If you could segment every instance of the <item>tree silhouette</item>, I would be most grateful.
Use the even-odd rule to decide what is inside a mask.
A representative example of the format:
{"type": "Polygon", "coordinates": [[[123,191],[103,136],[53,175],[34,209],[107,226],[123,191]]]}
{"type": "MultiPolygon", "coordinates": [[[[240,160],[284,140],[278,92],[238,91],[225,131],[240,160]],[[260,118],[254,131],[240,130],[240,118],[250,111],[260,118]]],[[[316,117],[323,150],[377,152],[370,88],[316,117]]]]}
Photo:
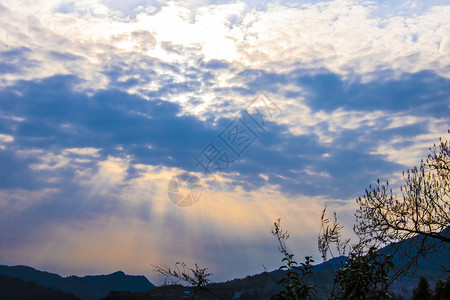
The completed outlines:
{"type": "Polygon", "coordinates": [[[334,257],[330,247],[334,244],[340,256],[348,253],[336,272],[333,272],[334,280],[333,288],[330,295],[330,299],[377,299],[392,298],[388,291],[389,287],[389,283],[388,274],[389,270],[394,268],[392,261],[392,255],[387,255],[376,252],[377,249],[373,246],[367,250],[364,243],[360,242],[349,246],[350,240],[342,240],[340,231],[342,229],[335,212],[333,218],[326,217],[326,207],[322,213],[321,222],[322,224],[318,239],[318,247],[325,262],[328,252],[334,257]]]}
{"type": "Polygon", "coordinates": [[[411,299],[412,300],[427,300],[431,299],[432,295],[432,292],[428,282],[426,278],[422,276],[416,288],[414,289],[413,290],[413,295],[411,299]]]}
{"type": "Polygon", "coordinates": [[[289,237],[289,233],[281,228],[281,220],[279,217],[275,223],[274,221],[274,227],[271,233],[276,237],[279,244],[279,251],[283,254],[284,258],[281,261],[285,263],[278,270],[286,270],[286,276],[281,279],[276,284],[285,288],[278,294],[271,298],[275,300],[288,300],[311,299],[311,293],[315,289],[314,285],[308,284],[308,277],[312,272],[312,264],[314,261],[311,256],[305,256],[305,262],[301,262],[300,266],[294,258],[294,254],[289,253],[287,249],[286,242],[289,237]]]}
{"type": "MultiPolygon", "coordinates": [[[[403,172],[404,183],[400,189],[401,196],[397,196],[390,187],[388,182],[381,184],[379,178],[376,186],[369,186],[364,196],[357,199],[359,208],[356,212],[356,224],[353,229],[358,236],[360,243],[370,247],[380,248],[387,244],[400,242],[418,236],[408,250],[402,249],[402,255],[405,259],[403,265],[396,267],[396,271],[386,286],[389,286],[400,276],[415,266],[420,257],[424,257],[443,245],[450,245],[450,144],[448,140],[440,138],[438,145],[434,144],[426,161],[422,160],[419,166],[403,172]]],[[[401,250],[397,247],[396,252],[401,250]]],[[[402,243],[398,243],[399,248],[402,243]]]]}
{"type": "Polygon", "coordinates": [[[166,277],[170,277],[175,278],[176,281],[183,281],[187,283],[192,286],[194,290],[192,296],[194,300],[198,290],[202,290],[209,293],[218,299],[223,299],[218,295],[217,295],[207,288],[207,286],[210,282],[209,277],[213,274],[207,272],[208,268],[200,268],[195,262],[195,268],[189,268],[185,262],[176,262],[175,267],[172,269],[166,266],[154,266],[154,271],[166,277]]]}
{"type": "MultiPolygon", "coordinates": [[[[403,172],[405,183],[401,189],[402,195],[399,199],[391,190],[388,182],[384,185],[380,184],[380,179],[375,187],[370,186],[363,197],[357,199],[359,208],[356,212],[356,224],[353,229],[358,238],[358,243],[349,246],[349,240],[343,241],[340,232],[342,228],[335,213],[333,218],[325,218],[326,207],[322,213],[322,225],[318,240],[318,247],[325,262],[328,252],[334,257],[330,245],[335,244],[339,255],[349,254],[345,259],[343,265],[336,273],[333,290],[331,294],[331,299],[379,299],[383,297],[390,297],[389,288],[396,279],[413,267],[420,257],[424,256],[443,244],[450,242],[450,235],[448,231],[450,224],[450,147],[448,141],[440,139],[440,143],[430,148],[431,152],[426,160],[421,162],[420,166],[403,172]],[[401,266],[394,266],[392,261],[393,255],[380,254],[376,251],[388,243],[404,241],[420,234],[410,246],[415,249],[408,249],[409,260],[401,266]],[[394,270],[393,274],[388,278],[389,269],[394,270]]],[[[398,243],[394,248],[394,254],[399,251],[402,244],[398,243]]]]}
{"type": "Polygon", "coordinates": [[[450,299],[450,277],[448,278],[447,278],[446,282],[444,282],[441,280],[439,280],[436,284],[436,286],[432,297],[430,298],[433,300],[443,300],[450,299]]]}
{"type": "Polygon", "coordinates": [[[445,230],[450,224],[450,145],[448,141],[440,139],[440,143],[430,148],[431,152],[426,160],[421,162],[419,167],[415,167],[403,173],[405,182],[401,189],[401,197],[394,194],[388,183],[382,185],[379,179],[376,186],[370,186],[366,190],[365,195],[357,200],[359,207],[356,214],[357,220],[355,231],[364,242],[384,244],[401,241],[419,234],[446,243],[450,242],[450,235],[445,230]]]}

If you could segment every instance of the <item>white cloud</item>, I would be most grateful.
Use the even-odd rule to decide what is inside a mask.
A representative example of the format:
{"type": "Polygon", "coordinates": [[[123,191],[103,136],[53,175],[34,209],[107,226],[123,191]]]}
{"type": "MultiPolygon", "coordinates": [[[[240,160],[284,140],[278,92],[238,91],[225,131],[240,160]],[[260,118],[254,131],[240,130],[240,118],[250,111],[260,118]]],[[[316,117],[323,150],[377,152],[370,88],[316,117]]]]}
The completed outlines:
{"type": "Polygon", "coordinates": [[[416,123],[427,121],[429,128],[428,127],[429,132],[411,137],[404,137],[400,135],[390,140],[387,140],[371,152],[371,154],[380,154],[384,156],[386,160],[404,165],[405,169],[420,165],[420,159],[426,159],[429,153],[429,148],[434,144],[438,143],[440,137],[445,138],[445,133],[450,125],[447,120],[432,119],[406,116],[397,115],[390,118],[390,124],[387,128],[393,128],[416,123]]]}
{"type": "Polygon", "coordinates": [[[14,137],[9,135],[4,134],[0,134],[0,143],[9,143],[13,141],[14,141],[14,137]]]}
{"type": "MultiPolygon", "coordinates": [[[[268,71],[285,72],[294,68],[324,68],[346,77],[362,77],[364,81],[377,79],[376,70],[392,69],[395,74],[431,69],[443,76],[449,76],[450,56],[450,6],[441,6],[418,10],[410,8],[417,15],[405,13],[404,5],[392,12],[379,13],[385,6],[373,2],[337,0],[294,7],[270,4],[265,10],[252,10],[243,2],[207,6],[204,2],[188,5],[178,2],[170,2],[156,11],[148,12],[142,10],[131,20],[118,16],[114,10],[96,1],[79,1],[65,13],[59,13],[60,1],[30,4],[25,8],[12,0],[4,4],[10,9],[1,11],[0,37],[8,36],[8,50],[23,46],[32,50],[24,55],[34,63],[19,73],[2,76],[0,84],[11,84],[14,80],[40,78],[57,74],[72,74],[87,80],[79,85],[85,88],[105,88],[113,80],[122,85],[131,79],[136,81],[136,86],[122,87],[132,93],[137,93],[149,99],[147,94],[165,88],[168,83],[186,83],[192,75],[200,84],[191,91],[168,92],[160,98],[179,103],[186,112],[200,116],[213,113],[224,117],[235,114],[247,99],[227,89],[226,95],[216,90],[218,88],[243,86],[242,82],[232,81],[233,75],[244,69],[257,68],[268,71]],[[202,78],[203,70],[199,64],[210,59],[221,59],[232,63],[232,69],[209,70],[215,77],[207,85],[202,78]],[[55,51],[71,58],[65,59],[54,55],[55,51]],[[201,103],[191,104],[192,99],[201,99],[201,103]]],[[[301,97],[295,100],[279,101],[287,108],[285,118],[276,121],[288,124],[292,132],[299,134],[308,132],[320,122],[329,122],[331,132],[357,128],[363,124],[374,123],[382,112],[362,113],[339,111],[331,113],[312,113],[301,97]]],[[[332,141],[332,136],[319,128],[314,128],[323,141],[332,141]]],[[[282,86],[281,91],[293,91],[299,87],[282,86]]]]}
{"type": "Polygon", "coordinates": [[[120,19],[114,16],[114,11],[96,1],[76,1],[73,10],[63,14],[55,11],[60,2],[54,1],[24,6],[11,1],[6,4],[10,11],[2,11],[3,27],[0,37],[8,35],[9,47],[25,46],[33,50],[29,57],[40,61],[39,68],[31,70],[35,76],[47,76],[57,73],[70,73],[91,79],[99,73],[108,51],[105,45],[116,47],[108,49],[121,57],[127,57],[129,51],[156,57],[164,61],[172,62],[189,59],[186,55],[174,57],[162,49],[162,42],[168,42],[198,49],[191,53],[201,59],[223,59],[250,67],[274,69],[287,69],[300,63],[305,67],[323,67],[343,75],[370,73],[381,69],[392,68],[399,72],[413,72],[430,68],[447,77],[450,60],[450,23],[447,17],[450,13],[450,6],[432,7],[418,15],[375,15],[378,6],[372,2],[338,0],[307,5],[297,8],[270,4],[265,11],[249,10],[243,2],[219,5],[199,6],[185,6],[177,2],[170,2],[155,14],[143,12],[137,15],[135,20],[120,19]],[[83,62],[60,61],[45,55],[51,50],[66,52],[81,56],[83,62]],[[146,40],[132,32],[146,32],[151,36],[146,40]],[[144,42],[152,42],[150,47],[142,46],[144,42]],[[86,73],[91,67],[95,71],[86,73]]]}
{"type": "Polygon", "coordinates": [[[98,152],[102,149],[93,148],[89,148],[89,147],[87,148],[69,148],[64,150],[63,152],[66,152],[84,156],[88,156],[97,157],[99,156],[98,152]]]}
{"type": "Polygon", "coordinates": [[[280,68],[270,63],[276,62],[287,67],[298,61],[305,67],[324,67],[335,72],[346,75],[354,73],[362,75],[382,69],[392,68],[398,72],[412,72],[432,68],[444,75],[448,75],[449,55],[450,51],[448,48],[450,24],[447,17],[450,7],[435,7],[417,16],[373,16],[376,5],[357,1],[331,1],[308,6],[298,9],[283,7],[274,7],[267,11],[248,14],[245,19],[249,26],[246,40],[241,42],[242,60],[257,66],[269,65],[276,69],[280,68]],[[444,46],[438,50],[436,42],[444,46]],[[419,56],[415,59],[407,58],[415,55],[419,56]],[[415,42],[411,41],[415,35],[415,42]]]}

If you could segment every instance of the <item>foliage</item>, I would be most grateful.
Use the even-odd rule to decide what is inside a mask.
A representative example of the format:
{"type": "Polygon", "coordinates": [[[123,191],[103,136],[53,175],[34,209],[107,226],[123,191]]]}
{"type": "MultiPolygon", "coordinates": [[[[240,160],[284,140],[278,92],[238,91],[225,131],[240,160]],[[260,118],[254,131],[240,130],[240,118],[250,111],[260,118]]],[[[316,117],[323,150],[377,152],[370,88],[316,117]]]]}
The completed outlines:
{"type": "MultiPolygon", "coordinates": [[[[341,234],[342,227],[335,212],[332,218],[326,217],[326,206],[321,215],[321,228],[318,239],[318,247],[323,259],[327,260],[329,254],[335,257],[331,247],[335,244],[338,256],[346,256],[334,275],[334,284],[330,299],[394,299],[395,295],[389,295],[389,289],[395,279],[412,267],[419,257],[431,252],[440,244],[450,243],[450,146],[448,141],[440,139],[440,143],[431,148],[431,153],[425,161],[421,161],[419,166],[403,172],[405,182],[401,189],[401,198],[393,193],[388,182],[381,184],[379,179],[376,186],[367,188],[364,196],[357,199],[356,223],[353,229],[359,239],[357,243],[350,245],[350,239],[343,240],[341,234]],[[378,251],[381,247],[389,243],[401,242],[417,235],[417,250],[406,264],[394,269],[393,254],[383,254],[378,251]]],[[[315,290],[315,286],[307,283],[312,272],[312,256],[306,256],[305,261],[299,264],[287,249],[286,242],[289,238],[289,233],[281,228],[281,219],[276,219],[272,233],[279,242],[279,251],[283,254],[282,265],[279,269],[286,271],[285,276],[276,283],[284,289],[271,299],[311,299],[311,295],[315,290]]],[[[163,275],[172,277],[184,281],[197,288],[205,288],[209,281],[210,273],[204,268],[189,269],[184,263],[177,263],[174,271],[166,267],[156,267],[155,271],[163,275]]],[[[415,299],[449,299],[450,282],[438,282],[434,295],[424,277],[415,292],[415,299]]],[[[400,249],[396,247],[394,254],[400,249]]],[[[245,294],[249,297],[254,295],[245,294]]]]}
{"type": "Polygon", "coordinates": [[[351,252],[345,261],[343,265],[337,272],[334,282],[336,286],[335,292],[331,297],[338,299],[379,299],[389,296],[386,286],[388,279],[388,273],[389,269],[394,267],[392,261],[392,257],[388,255],[383,255],[376,252],[374,248],[370,248],[366,254],[356,250],[351,252]]]}
{"type": "MultiPolygon", "coordinates": [[[[333,257],[332,245],[336,246],[337,254],[340,256],[348,254],[343,263],[335,274],[333,291],[331,293],[331,299],[375,299],[392,298],[388,291],[394,280],[411,268],[420,256],[424,256],[432,251],[441,243],[450,243],[450,236],[446,230],[450,225],[450,146],[448,141],[440,139],[440,143],[431,148],[431,153],[425,161],[421,161],[420,166],[402,173],[405,181],[401,189],[401,198],[397,197],[392,191],[387,181],[385,185],[377,181],[377,185],[366,190],[364,196],[357,199],[356,224],[353,229],[358,238],[358,243],[349,246],[350,240],[342,240],[341,233],[342,227],[339,223],[335,212],[332,218],[326,217],[326,206],[322,213],[321,220],[321,229],[318,239],[318,248],[325,262],[329,253],[333,257]],[[417,235],[421,235],[420,239],[415,239],[417,248],[407,263],[394,269],[393,255],[382,254],[376,251],[386,244],[403,241],[417,235]],[[392,277],[388,277],[390,269],[394,271],[392,277]]],[[[287,253],[285,241],[289,238],[289,234],[281,230],[279,218],[275,225],[275,229],[272,233],[277,237],[280,245],[280,252],[286,257],[282,260],[287,264],[279,269],[296,270],[297,264],[293,259],[293,254],[287,253]]],[[[309,297],[309,291],[302,282],[293,282],[292,275],[300,273],[288,273],[281,283],[285,285],[284,295],[297,295],[292,291],[302,288],[304,299],[309,297]]],[[[303,280],[303,274],[297,275],[303,280]]],[[[396,248],[394,254],[400,249],[396,248]]]]}
{"type": "Polygon", "coordinates": [[[318,239],[318,247],[325,261],[329,252],[334,257],[330,246],[335,243],[339,255],[343,255],[348,251],[348,255],[335,274],[333,289],[330,296],[331,299],[380,299],[384,297],[390,297],[388,290],[388,275],[389,269],[393,269],[392,255],[384,255],[376,252],[377,247],[370,247],[367,251],[364,243],[359,243],[349,246],[350,240],[341,241],[341,229],[344,228],[340,225],[335,212],[332,218],[326,218],[326,206],[322,213],[321,222],[322,220],[321,230],[318,239]]]}
{"type": "Polygon", "coordinates": [[[428,282],[426,278],[422,277],[421,277],[417,287],[414,289],[413,290],[413,294],[411,300],[427,300],[431,299],[432,295],[432,292],[428,282]]]}
{"type": "Polygon", "coordinates": [[[289,253],[286,245],[286,241],[289,237],[289,233],[281,228],[281,218],[274,222],[274,228],[271,233],[276,236],[279,244],[279,251],[285,256],[281,261],[285,263],[278,270],[286,270],[286,277],[284,277],[277,282],[278,285],[285,288],[277,295],[271,298],[274,299],[312,299],[310,294],[314,289],[314,285],[308,285],[307,279],[308,275],[312,273],[312,264],[314,261],[311,256],[305,256],[305,262],[301,262],[300,265],[294,259],[294,254],[289,253]]]}
{"type": "Polygon", "coordinates": [[[329,247],[334,243],[339,256],[345,255],[350,239],[344,240],[344,242],[341,238],[341,231],[344,227],[339,224],[336,212],[335,211],[332,218],[326,217],[326,207],[322,210],[321,219],[321,227],[320,232],[318,238],[318,249],[321,254],[324,261],[326,261],[329,252],[333,257],[335,256],[329,247]]]}

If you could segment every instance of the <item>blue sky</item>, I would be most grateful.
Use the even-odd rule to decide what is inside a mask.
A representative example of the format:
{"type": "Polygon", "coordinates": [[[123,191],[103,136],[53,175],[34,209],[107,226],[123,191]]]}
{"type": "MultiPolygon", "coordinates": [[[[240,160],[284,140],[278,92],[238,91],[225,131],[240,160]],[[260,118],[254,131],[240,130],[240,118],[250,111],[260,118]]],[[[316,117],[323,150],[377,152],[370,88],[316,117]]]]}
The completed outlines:
{"type": "Polygon", "coordinates": [[[243,1],[117,1],[0,1],[0,229],[0,264],[24,264],[65,275],[107,273],[120,269],[128,273],[147,275],[156,285],[163,281],[152,272],[152,264],[172,264],[181,260],[206,266],[214,273],[214,280],[225,280],[263,271],[262,264],[274,270],[280,259],[270,228],[276,218],[281,217],[291,233],[290,247],[299,256],[312,255],[319,260],[316,244],[321,210],[325,205],[337,211],[350,236],[356,199],[376,178],[388,179],[395,187],[402,183],[401,171],[417,165],[440,136],[445,137],[450,126],[450,6],[447,1],[279,1],[275,2],[243,1]],[[199,202],[187,208],[176,207],[169,199],[167,189],[172,177],[187,172],[200,178],[203,189],[199,202]],[[251,126],[256,138],[239,157],[231,151],[219,136],[240,117],[251,126]],[[194,159],[212,140],[233,162],[223,171],[205,175],[194,159]],[[251,122],[244,110],[262,99],[278,106],[277,115],[265,119],[264,130],[251,122]]]}

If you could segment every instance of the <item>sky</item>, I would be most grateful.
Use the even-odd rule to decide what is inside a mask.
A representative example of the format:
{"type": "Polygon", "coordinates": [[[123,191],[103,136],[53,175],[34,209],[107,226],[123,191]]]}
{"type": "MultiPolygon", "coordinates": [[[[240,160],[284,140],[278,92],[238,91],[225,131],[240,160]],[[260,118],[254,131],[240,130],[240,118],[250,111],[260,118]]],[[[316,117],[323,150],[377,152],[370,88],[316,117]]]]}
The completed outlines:
{"type": "Polygon", "coordinates": [[[448,138],[450,123],[450,1],[364,1],[346,0],[324,1],[160,1],[156,0],[0,1],[0,264],[29,266],[66,276],[111,273],[117,270],[146,276],[157,286],[165,281],[153,272],[153,265],[174,265],[178,260],[208,268],[217,282],[275,269],[282,263],[271,228],[277,217],[291,234],[287,247],[300,258],[310,254],[320,263],[317,241],[321,210],[336,211],[344,227],[344,235],[351,236],[357,198],[378,179],[388,180],[395,188],[402,184],[402,171],[419,164],[439,137],[448,138]]]}

